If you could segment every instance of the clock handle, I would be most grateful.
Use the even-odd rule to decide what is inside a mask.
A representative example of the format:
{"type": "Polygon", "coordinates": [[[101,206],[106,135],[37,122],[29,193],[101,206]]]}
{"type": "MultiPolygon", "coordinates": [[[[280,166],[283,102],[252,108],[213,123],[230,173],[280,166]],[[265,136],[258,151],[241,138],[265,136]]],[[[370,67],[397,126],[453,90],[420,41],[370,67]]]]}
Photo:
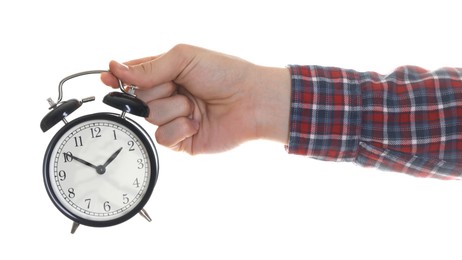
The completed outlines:
{"type": "MultiPolygon", "coordinates": [[[[51,110],[42,120],[40,126],[43,132],[45,132],[62,120],[65,124],[67,122],[65,118],[79,108],[83,103],[95,100],[95,97],[91,97],[85,98],[80,101],[73,99],[62,101],[63,97],[63,86],[65,82],[76,77],[91,74],[98,74],[111,71],[105,70],[89,70],[70,75],[61,80],[58,87],[58,99],[56,103],[50,98],[46,99],[50,105],[49,109],[51,110]]],[[[122,111],[131,113],[139,116],[146,117],[149,115],[149,109],[142,100],[137,99],[133,93],[134,89],[133,85],[128,92],[124,88],[124,84],[119,78],[118,80],[119,87],[122,93],[115,94],[113,98],[109,97],[108,104],[122,110],[122,111]]]]}
{"type": "MultiPolygon", "coordinates": [[[[58,88],[58,99],[56,103],[54,103],[49,97],[50,109],[51,109],[55,107],[62,101],[63,95],[63,86],[65,82],[71,79],[81,76],[91,74],[99,74],[107,72],[110,73],[110,71],[106,70],[88,70],[90,71],[85,71],[77,73],[71,75],[66,77],[60,81],[58,88]]],[[[129,94],[124,88],[123,82],[119,79],[118,80],[119,89],[124,93],[129,94]]]]}

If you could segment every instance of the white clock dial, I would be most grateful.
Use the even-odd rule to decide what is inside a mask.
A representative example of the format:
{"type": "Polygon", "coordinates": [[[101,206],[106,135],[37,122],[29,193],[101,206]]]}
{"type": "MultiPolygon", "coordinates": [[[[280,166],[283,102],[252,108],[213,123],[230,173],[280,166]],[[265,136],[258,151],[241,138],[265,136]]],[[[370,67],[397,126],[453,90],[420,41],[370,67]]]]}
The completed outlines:
{"type": "Polygon", "coordinates": [[[123,218],[134,210],[140,203],[144,203],[152,190],[153,183],[152,178],[153,167],[157,167],[156,162],[152,162],[152,152],[144,139],[137,130],[127,126],[122,119],[118,120],[95,118],[91,118],[73,124],[62,131],[51,145],[47,154],[49,158],[47,176],[49,184],[48,189],[60,210],[84,223],[88,220],[91,225],[98,222],[109,222],[123,218]]]}

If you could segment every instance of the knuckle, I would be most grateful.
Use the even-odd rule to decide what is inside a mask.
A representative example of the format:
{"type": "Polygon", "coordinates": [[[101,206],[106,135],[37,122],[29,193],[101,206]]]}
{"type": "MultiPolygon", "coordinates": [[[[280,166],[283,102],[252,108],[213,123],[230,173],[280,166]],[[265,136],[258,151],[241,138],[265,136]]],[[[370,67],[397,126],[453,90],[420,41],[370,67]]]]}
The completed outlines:
{"type": "Polygon", "coordinates": [[[196,130],[191,122],[191,119],[190,119],[186,117],[182,117],[181,119],[182,131],[184,138],[190,137],[196,133],[196,130]]]}
{"type": "Polygon", "coordinates": [[[183,95],[179,95],[177,96],[178,102],[178,110],[182,112],[180,113],[183,115],[188,115],[190,114],[192,110],[192,106],[191,102],[188,97],[187,97],[183,95]]]}
{"type": "Polygon", "coordinates": [[[146,63],[141,63],[139,66],[142,72],[143,71],[145,73],[151,73],[152,71],[152,63],[150,62],[144,62],[146,63]]]}
{"type": "Polygon", "coordinates": [[[172,52],[181,54],[189,51],[192,47],[192,46],[187,44],[182,43],[175,45],[171,50],[172,52]]]}
{"type": "Polygon", "coordinates": [[[166,85],[165,89],[166,93],[166,96],[170,96],[174,94],[177,90],[177,86],[173,83],[171,82],[167,84],[166,85]]]}

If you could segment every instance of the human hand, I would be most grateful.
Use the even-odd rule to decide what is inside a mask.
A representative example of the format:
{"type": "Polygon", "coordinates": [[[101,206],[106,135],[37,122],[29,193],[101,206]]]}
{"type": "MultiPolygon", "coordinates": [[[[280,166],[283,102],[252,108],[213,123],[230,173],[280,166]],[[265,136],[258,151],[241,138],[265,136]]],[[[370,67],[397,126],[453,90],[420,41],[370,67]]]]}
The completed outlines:
{"type": "Polygon", "coordinates": [[[151,111],[146,120],[158,126],[155,136],[158,143],[176,150],[183,151],[193,154],[219,152],[230,149],[246,141],[261,138],[276,140],[286,144],[288,136],[290,105],[290,74],[288,69],[257,66],[239,58],[188,45],[177,45],[168,52],[162,55],[133,60],[122,64],[112,61],[109,65],[111,73],[103,73],[100,78],[105,84],[117,88],[118,84],[117,78],[126,84],[137,86],[136,95],[148,105],[151,111]]]}

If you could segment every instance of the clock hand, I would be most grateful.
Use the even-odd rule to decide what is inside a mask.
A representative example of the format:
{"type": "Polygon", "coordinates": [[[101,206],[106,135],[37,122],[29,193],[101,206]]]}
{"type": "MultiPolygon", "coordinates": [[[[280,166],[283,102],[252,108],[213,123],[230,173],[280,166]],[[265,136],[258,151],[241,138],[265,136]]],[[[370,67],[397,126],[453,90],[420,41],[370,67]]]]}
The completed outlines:
{"type": "Polygon", "coordinates": [[[120,148],[109,157],[111,158],[107,158],[109,159],[104,163],[103,167],[107,167],[118,155],[121,151],[123,147],[120,148]]]}
{"type": "Polygon", "coordinates": [[[97,166],[93,165],[93,164],[86,161],[73,155],[69,153],[70,154],[66,154],[69,156],[73,159],[79,162],[95,169],[97,169],[97,166]]]}

